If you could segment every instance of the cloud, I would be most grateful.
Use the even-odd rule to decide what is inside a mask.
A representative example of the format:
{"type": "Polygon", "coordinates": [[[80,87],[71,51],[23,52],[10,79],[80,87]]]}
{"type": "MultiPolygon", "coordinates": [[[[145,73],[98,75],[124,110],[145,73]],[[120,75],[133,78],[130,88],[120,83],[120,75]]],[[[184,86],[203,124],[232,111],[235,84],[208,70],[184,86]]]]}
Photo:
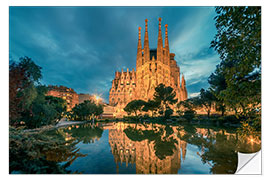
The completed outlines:
{"type": "Polygon", "coordinates": [[[189,98],[191,98],[196,97],[200,95],[200,92],[196,92],[198,93],[193,93],[189,94],[189,98]]]}
{"type": "Polygon", "coordinates": [[[208,49],[212,37],[215,32],[213,19],[214,13],[213,8],[209,7],[95,7],[10,7],[9,39],[10,49],[10,56],[17,60],[23,56],[30,56],[42,69],[43,78],[42,83],[47,84],[62,85],[73,88],[78,93],[101,93],[104,98],[108,100],[109,92],[115,71],[119,71],[123,68],[135,69],[136,65],[136,58],[138,31],[138,27],[142,26],[142,32],[144,32],[145,19],[148,18],[150,47],[156,49],[158,33],[158,18],[162,16],[162,30],[164,39],[164,26],[166,22],[169,26],[169,38],[171,51],[176,53],[176,58],[181,70],[185,75],[188,91],[190,93],[198,92],[201,87],[206,87],[208,77],[218,61],[217,55],[208,49]]]}

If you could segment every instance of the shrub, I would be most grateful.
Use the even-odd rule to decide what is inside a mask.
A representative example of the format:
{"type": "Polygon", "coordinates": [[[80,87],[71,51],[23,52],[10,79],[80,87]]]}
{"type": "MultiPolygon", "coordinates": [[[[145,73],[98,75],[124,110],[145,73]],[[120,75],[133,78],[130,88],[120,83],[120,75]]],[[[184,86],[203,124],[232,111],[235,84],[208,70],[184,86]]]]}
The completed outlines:
{"type": "Polygon", "coordinates": [[[195,116],[196,112],[193,110],[186,110],[184,113],[183,117],[187,120],[192,120],[195,116]]]}

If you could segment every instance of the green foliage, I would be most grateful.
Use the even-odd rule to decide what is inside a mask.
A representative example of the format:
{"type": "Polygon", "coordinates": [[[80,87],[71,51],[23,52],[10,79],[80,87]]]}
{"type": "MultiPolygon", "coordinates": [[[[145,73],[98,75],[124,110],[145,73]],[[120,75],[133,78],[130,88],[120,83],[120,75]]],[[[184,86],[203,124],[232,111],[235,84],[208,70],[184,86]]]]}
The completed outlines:
{"type": "Polygon", "coordinates": [[[67,141],[61,136],[51,136],[44,133],[38,133],[24,132],[20,130],[10,127],[9,134],[9,172],[12,173],[17,172],[25,174],[55,174],[70,173],[66,169],[71,163],[75,159],[78,157],[81,157],[85,155],[78,153],[78,148],[75,148],[76,142],[71,141],[67,141]],[[61,165],[57,162],[67,162],[61,165]]]}
{"type": "Polygon", "coordinates": [[[151,100],[147,101],[149,102],[146,102],[142,110],[146,112],[151,111],[151,116],[153,117],[154,112],[158,110],[159,106],[159,103],[155,101],[151,100]]]}
{"type": "Polygon", "coordinates": [[[25,74],[26,78],[27,76],[27,81],[32,82],[39,82],[39,81],[42,77],[41,71],[41,67],[36,65],[32,59],[26,56],[20,58],[20,63],[19,61],[18,67],[24,70],[25,74]]]}
{"type": "MultiPolygon", "coordinates": [[[[155,89],[154,97],[154,101],[158,103],[159,105],[159,113],[164,116],[165,116],[166,109],[170,109],[169,105],[173,105],[174,104],[179,100],[175,99],[176,94],[173,89],[173,88],[169,86],[167,87],[163,84],[159,84],[155,89]]],[[[167,114],[168,116],[168,112],[167,110],[167,114]]]]}
{"type": "Polygon", "coordinates": [[[200,101],[199,97],[192,97],[194,98],[190,98],[184,101],[180,101],[177,105],[177,108],[183,112],[184,111],[189,110],[196,111],[194,110],[198,107],[200,107],[200,101]]]}
{"type": "Polygon", "coordinates": [[[208,118],[210,117],[211,108],[213,105],[215,101],[216,103],[216,98],[212,92],[208,90],[204,90],[203,87],[200,91],[200,95],[198,100],[198,104],[202,106],[207,112],[208,118]]]}
{"type": "Polygon", "coordinates": [[[25,124],[27,128],[35,128],[40,127],[46,125],[56,124],[57,121],[61,119],[66,111],[66,103],[63,99],[56,97],[50,96],[46,96],[47,88],[44,86],[38,86],[36,87],[37,95],[34,101],[33,101],[29,110],[22,113],[22,117],[21,120],[26,123],[25,124]]]}
{"type": "Polygon", "coordinates": [[[218,98],[220,100],[232,109],[234,109],[237,114],[241,114],[247,116],[250,109],[246,108],[250,106],[257,108],[260,104],[261,98],[261,7],[217,7],[216,11],[218,15],[215,17],[216,23],[217,33],[214,40],[211,42],[211,46],[219,53],[221,61],[217,68],[216,72],[210,76],[210,83],[218,98]]]}
{"type": "Polygon", "coordinates": [[[172,109],[168,107],[165,111],[165,118],[169,118],[173,113],[173,110],[172,109]]]}
{"type": "Polygon", "coordinates": [[[124,112],[125,110],[128,114],[132,113],[136,114],[134,115],[137,116],[137,111],[141,112],[143,109],[143,108],[145,105],[146,104],[145,101],[141,100],[134,100],[130,102],[129,102],[124,109],[124,112]]]}
{"type": "Polygon", "coordinates": [[[20,123],[21,113],[25,111],[29,111],[30,108],[32,103],[36,97],[37,93],[35,88],[35,84],[38,84],[42,76],[41,75],[41,67],[40,67],[33,62],[31,58],[27,57],[23,57],[25,58],[20,58],[20,62],[15,62],[11,61],[9,67],[9,115],[10,125],[14,125],[15,126],[19,124],[20,123]]]}
{"type": "Polygon", "coordinates": [[[9,90],[10,94],[9,98],[10,102],[10,125],[14,126],[18,126],[22,121],[26,126],[26,128],[36,128],[45,125],[55,124],[58,119],[62,117],[66,110],[66,105],[65,101],[59,98],[46,96],[47,90],[45,86],[40,85],[39,81],[42,76],[41,73],[41,68],[33,62],[31,58],[25,57],[20,59],[19,63],[11,62],[9,69],[10,80],[9,85],[9,90]]]}
{"type": "Polygon", "coordinates": [[[196,111],[192,110],[186,110],[185,112],[184,110],[184,114],[183,117],[187,120],[191,120],[195,117],[196,111]]]}
{"type": "Polygon", "coordinates": [[[79,120],[90,120],[90,118],[94,116],[98,116],[102,114],[103,112],[103,106],[99,104],[98,106],[94,101],[87,100],[80,104],[76,104],[74,108],[73,107],[71,114],[70,112],[69,117],[70,119],[79,120]]]}

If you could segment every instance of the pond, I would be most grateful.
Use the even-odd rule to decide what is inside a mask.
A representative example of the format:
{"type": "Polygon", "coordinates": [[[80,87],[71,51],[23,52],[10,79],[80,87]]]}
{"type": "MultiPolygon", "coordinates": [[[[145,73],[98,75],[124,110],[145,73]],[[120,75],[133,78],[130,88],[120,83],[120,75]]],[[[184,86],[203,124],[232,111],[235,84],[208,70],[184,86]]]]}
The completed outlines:
{"type": "Polygon", "coordinates": [[[45,153],[47,160],[57,162],[61,164],[69,164],[65,168],[72,173],[95,174],[228,174],[235,173],[238,161],[237,152],[257,152],[260,148],[260,140],[240,137],[235,129],[195,125],[170,125],[137,123],[113,122],[111,123],[105,123],[74,125],[47,132],[45,134],[59,138],[64,138],[68,145],[73,144],[71,151],[61,151],[63,152],[52,151],[45,153]]]}

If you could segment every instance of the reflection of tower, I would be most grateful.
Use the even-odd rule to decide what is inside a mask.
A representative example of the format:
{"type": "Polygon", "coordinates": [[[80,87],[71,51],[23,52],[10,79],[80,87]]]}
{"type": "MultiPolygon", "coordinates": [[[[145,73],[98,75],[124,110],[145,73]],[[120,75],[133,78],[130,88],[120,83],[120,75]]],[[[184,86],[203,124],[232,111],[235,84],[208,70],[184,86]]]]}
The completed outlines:
{"type": "MultiPolygon", "coordinates": [[[[175,133],[172,134],[177,141],[176,147],[173,151],[173,153],[171,156],[167,156],[163,159],[159,159],[155,153],[154,141],[145,140],[139,141],[133,141],[129,139],[123,131],[127,126],[123,123],[117,123],[109,129],[109,143],[111,147],[114,158],[117,165],[117,172],[118,170],[118,164],[126,163],[126,167],[130,164],[136,164],[136,174],[176,174],[181,166],[181,150],[182,152],[182,157],[185,158],[186,150],[186,142],[182,141],[176,136],[173,134],[177,134],[175,133]]],[[[145,127],[141,125],[137,125],[136,129],[147,130],[151,130],[152,128],[151,126],[145,127]]],[[[129,124],[130,127],[135,128],[135,124],[129,124]]],[[[162,127],[162,125],[157,125],[157,127],[162,127]]],[[[176,132],[176,128],[172,129],[176,132]]]]}
{"type": "Polygon", "coordinates": [[[187,143],[184,141],[182,141],[181,146],[182,155],[183,161],[185,160],[186,152],[187,143]]]}

